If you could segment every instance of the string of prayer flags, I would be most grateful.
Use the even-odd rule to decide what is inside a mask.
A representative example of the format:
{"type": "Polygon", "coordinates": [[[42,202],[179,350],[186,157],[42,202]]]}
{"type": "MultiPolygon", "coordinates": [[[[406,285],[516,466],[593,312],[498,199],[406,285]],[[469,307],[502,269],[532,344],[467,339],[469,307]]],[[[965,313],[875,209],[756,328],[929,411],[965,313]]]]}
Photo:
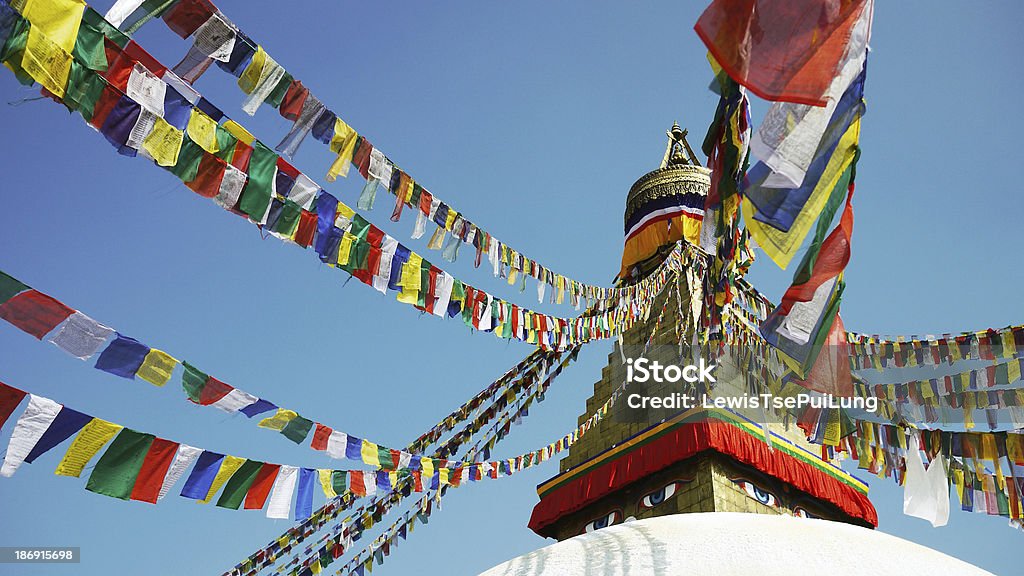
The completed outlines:
{"type": "Polygon", "coordinates": [[[971,332],[965,332],[958,335],[946,334],[935,336],[901,336],[888,338],[877,335],[866,335],[848,332],[847,339],[851,347],[851,361],[853,368],[861,370],[871,368],[881,371],[885,368],[915,366],[932,366],[952,363],[961,360],[980,359],[984,360],[1009,359],[1017,357],[1020,351],[1024,351],[1024,326],[1012,326],[997,330],[993,329],[971,332]]]}
{"type": "MultiPolygon", "coordinates": [[[[537,383],[538,374],[548,373],[548,365],[560,358],[560,354],[542,351],[538,349],[420,437],[408,450],[397,450],[356,437],[303,417],[292,411],[236,388],[204,372],[187,362],[180,362],[182,388],[191,403],[201,406],[211,406],[228,413],[239,412],[250,418],[273,411],[272,415],[260,419],[257,426],[277,431],[293,442],[302,444],[316,428],[311,447],[316,450],[326,451],[334,458],[349,458],[375,467],[403,468],[416,457],[413,452],[420,451],[471,416],[473,411],[492,400],[503,407],[509,398],[528,390],[537,383]]],[[[164,385],[179,362],[167,353],[147,346],[110,329],[115,336],[100,355],[96,367],[127,379],[137,375],[157,385],[164,385]]],[[[482,426],[497,408],[493,406],[480,413],[473,422],[473,426],[482,426]]],[[[9,275],[1,273],[6,285],[25,286],[9,275]]],[[[88,317],[78,311],[68,318],[88,317]]],[[[456,438],[448,441],[447,446],[457,446],[456,438]]]]}

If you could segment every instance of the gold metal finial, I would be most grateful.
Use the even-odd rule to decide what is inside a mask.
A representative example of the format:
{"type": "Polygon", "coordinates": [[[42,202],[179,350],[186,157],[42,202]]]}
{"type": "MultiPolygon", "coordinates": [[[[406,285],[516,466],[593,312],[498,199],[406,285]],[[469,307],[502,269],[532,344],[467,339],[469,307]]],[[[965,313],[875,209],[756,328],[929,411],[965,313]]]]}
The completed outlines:
{"type": "Polygon", "coordinates": [[[702,166],[686,139],[688,131],[680,128],[678,122],[674,122],[672,128],[666,132],[668,139],[666,151],[661,164],[661,168],[665,168],[671,165],[689,165],[702,166]]]}

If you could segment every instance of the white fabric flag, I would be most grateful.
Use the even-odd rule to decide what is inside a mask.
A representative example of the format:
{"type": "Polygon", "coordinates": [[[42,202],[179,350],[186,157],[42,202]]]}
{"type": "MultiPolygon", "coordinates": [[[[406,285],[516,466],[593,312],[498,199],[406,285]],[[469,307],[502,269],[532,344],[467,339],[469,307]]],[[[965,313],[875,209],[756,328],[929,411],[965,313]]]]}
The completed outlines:
{"type": "Polygon", "coordinates": [[[288,519],[290,515],[291,506],[296,485],[298,471],[297,467],[286,465],[282,465],[273,485],[266,514],[266,518],[288,519]]]}
{"type": "Polygon", "coordinates": [[[176,91],[192,104],[195,105],[200,101],[201,95],[190,85],[179,76],[171,70],[166,70],[163,75],[164,82],[170,87],[176,91]]]}
{"type": "Polygon", "coordinates": [[[386,293],[391,275],[392,261],[398,245],[398,241],[390,236],[384,236],[382,243],[378,274],[374,275],[372,279],[372,284],[375,289],[382,293],[386,293]]]}
{"type": "Polygon", "coordinates": [[[333,430],[328,439],[326,452],[329,456],[336,459],[346,459],[347,434],[341,431],[333,430]]]}
{"type": "Polygon", "coordinates": [[[9,442],[8,446],[0,472],[0,476],[11,477],[16,471],[54,420],[61,409],[61,405],[49,399],[30,394],[29,404],[18,420],[9,442]]]}
{"type": "Polygon", "coordinates": [[[215,13],[201,26],[194,32],[194,46],[209,57],[222,62],[229,62],[236,40],[236,32],[232,25],[219,13],[215,13]]]}
{"type": "Polygon", "coordinates": [[[447,314],[447,310],[450,302],[454,281],[454,277],[450,275],[446,272],[442,272],[436,282],[435,291],[437,298],[433,310],[434,315],[444,318],[447,314]]]}
{"type": "Polygon", "coordinates": [[[145,2],[145,0],[117,0],[104,16],[104,19],[115,27],[119,28],[123,22],[145,2]]]}
{"type": "Polygon", "coordinates": [[[164,479],[158,496],[158,500],[163,499],[184,473],[189,466],[196,460],[203,450],[200,448],[193,447],[185,444],[180,444],[173,461],[164,479]]]}
{"type": "Polygon", "coordinates": [[[149,156],[148,151],[145,151],[142,145],[145,140],[153,130],[156,124],[156,115],[144,108],[141,112],[126,142],[127,147],[137,150],[144,150],[144,156],[149,156]]]}
{"type": "Polygon", "coordinates": [[[919,433],[914,431],[908,441],[908,449],[906,453],[906,475],[904,485],[904,514],[929,521],[935,527],[944,525],[948,522],[949,508],[949,494],[944,457],[940,454],[932,462],[926,472],[919,450],[919,433]]]}
{"type": "Polygon", "coordinates": [[[265,64],[261,72],[260,78],[252,92],[245,98],[242,108],[249,116],[254,116],[259,107],[273,91],[284,75],[286,71],[272,58],[267,54],[265,64]]]}
{"type": "Polygon", "coordinates": [[[72,356],[85,360],[91,357],[97,352],[114,330],[97,322],[83,313],[75,311],[49,341],[72,356]]]}
{"type": "Polygon", "coordinates": [[[421,238],[424,234],[426,225],[427,217],[421,210],[417,209],[417,217],[411,237],[413,239],[417,239],[421,238]]]}
{"type": "Polygon", "coordinates": [[[493,267],[493,276],[498,277],[500,273],[500,261],[498,257],[499,245],[498,241],[492,237],[490,241],[488,253],[488,257],[493,267]]]}
{"type": "Polygon", "coordinates": [[[218,195],[213,200],[223,208],[229,210],[233,208],[237,203],[247,180],[247,174],[231,165],[227,164],[221,183],[218,195]]]}
{"type": "Polygon", "coordinates": [[[164,117],[164,103],[167,85],[162,79],[156,76],[140,64],[136,63],[133,68],[128,81],[126,93],[131,99],[138,103],[145,109],[160,117],[164,117]]]}
{"type": "Polygon", "coordinates": [[[309,210],[315,199],[320,188],[314,181],[304,174],[300,173],[288,195],[288,199],[300,205],[303,210],[309,210]]]}
{"type": "Polygon", "coordinates": [[[366,496],[371,496],[375,494],[377,490],[376,474],[375,471],[367,471],[363,473],[364,488],[366,492],[366,496]]]}
{"type": "Polygon", "coordinates": [[[481,330],[489,330],[492,326],[492,308],[493,296],[487,293],[487,300],[485,305],[483,308],[479,322],[478,328],[481,330]]]}
{"type": "Polygon", "coordinates": [[[412,454],[408,452],[404,451],[400,451],[400,455],[398,464],[398,468],[402,469],[408,468],[410,461],[411,463],[412,454]]]}
{"type": "Polygon", "coordinates": [[[750,150],[775,172],[763,184],[769,187],[793,188],[801,185],[830,119],[840,99],[853,80],[860,74],[866,57],[870,16],[873,7],[871,2],[867,2],[859,19],[852,29],[851,36],[840,72],[834,79],[825,95],[827,102],[824,107],[790,103],[776,102],[771,106],[758,130],[751,140],[750,150]]]}
{"type": "Polygon", "coordinates": [[[243,391],[236,388],[232,390],[226,395],[211,405],[212,406],[228,413],[235,413],[242,409],[255,403],[260,399],[243,391]]]}
{"type": "Polygon", "coordinates": [[[815,327],[828,305],[838,277],[834,277],[820,285],[815,291],[812,298],[809,302],[798,302],[793,305],[790,312],[778,328],[778,333],[793,341],[803,345],[807,344],[815,327]]]}
{"type": "Polygon", "coordinates": [[[542,279],[538,279],[537,291],[538,297],[538,302],[543,303],[546,286],[546,284],[542,279]]]}
{"type": "Polygon", "coordinates": [[[386,158],[383,152],[376,148],[371,150],[370,159],[368,170],[371,177],[380,181],[385,187],[389,187],[393,172],[393,166],[386,158]]]}

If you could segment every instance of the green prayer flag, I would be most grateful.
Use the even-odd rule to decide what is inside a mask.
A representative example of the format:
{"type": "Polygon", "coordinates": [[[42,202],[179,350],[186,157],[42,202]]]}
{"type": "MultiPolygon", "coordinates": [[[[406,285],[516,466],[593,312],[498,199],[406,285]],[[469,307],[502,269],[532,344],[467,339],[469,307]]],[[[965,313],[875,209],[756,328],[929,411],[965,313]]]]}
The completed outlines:
{"type": "Polygon", "coordinates": [[[290,420],[281,431],[281,434],[290,440],[298,444],[302,442],[308,435],[313,425],[312,421],[301,416],[297,416],[290,420]]]}
{"type": "Polygon", "coordinates": [[[215,137],[218,151],[215,155],[226,162],[231,163],[233,158],[238,139],[219,123],[216,127],[215,137]]]}
{"type": "Polygon", "coordinates": [[[332,472],[332,486],[336,494],[340,495],[347,491],[347,471],[336,470],[332,472]]]}
{"type": "Polygon", "coordinates": [[[378,445],[378,460],[383,470],[393,470],[395,466],[392,459],[390,449],[384,446],[378,445]]]}
{"type": "Polygon", "coordinates": [[[107,70],[108,64],[104,47],[104,35],[99,31],[83,21],[74,45],[73,54],[75,61],[84,65],[92,70],[103,71],[107,70]]]}
{"type": "Polygon", "coordinates": [[[30,23],[20,16],[13,24],[6,41],[0,52],[0,61],[9,66],[20,83],[27,86],[32,86],[35,82],[32,76],[22,68],[22,60],[27,44],[30,23]]]}
{"type": "Polygon", "coordinates": [[[217,506],[231,509],[238,510],[247,493],[262,467],[264,463],[247,459],[234,473],[226,483],[223,491],[216,504],[217,506]]]}
{"type": "Polygon", "coordinates": [[[199,145],[192,141],[187,132],[184,135],[177,163],[168,170],[186,184],[196,179],[198,173],[199,165],[205,153],[205,152],[199,145]]]}
{"type": "Polygon", "coordinates": [[[4,303],[19,293],[30,289],[29,286],[1,271],[0,272],[0,304],[4,303]]]}
{"type": "Polygon", "coordinates": [[[82,21],[83,25],[87,25],[97,30],[104,36],[112,41],[120,47],[125,48],[130,41],[129,37],[106,21],[102,15],[88,6],[83,14],[82,21]]]}
{"type": "Polygon", "coordinates": [[[183,389],[192,401],[196,403],[200,403],[201,394],[208,381],[209,376],[186,362],[182,362],[184,370],[182,376],[182,385],[183,389]]]}
{"type": "Polygon", "coordinates": [[[276,233],[289,236],[294,232],[298,225],[302,212],[302,207],[293,201],[287,200],[283,206],[279,217],[273,229],[276,233]]]}
{"type": "Polygon", "coordinates": [[[147,453],[155,438],[153,435],[137,432],[124,427],[118,434],[97,463],[89,478],[86,489],[101,494],[125,500],[129,499],[147,453]]]}
{"type": "Polygon", "coordinates": [[[93,116],[96,105],[102,95],[105,84],[104,79],[98,74],[76,61],[72,61],[68,83],[62,103],[70,110],[79,112],[87,122],[91,121],[93,116]]]}
{"type": "Polygon", "coordinates": [[[136,21],[130,24],[125,31],[126,34],[132,35],[145,24],[153,18],[161,17],[164,13],[180,0],[145,0],[141,7],[135,11],[142,11],[144,15],[136,21]]]}
{"type": "Polygon", "coordinates": [[[273,192],[273,182],[275,177],[278,155],[258,141],[254,141],[252,154],[249,165],[249,177],[242,194],[239,206],[240,210],[248,215],[252,220],[261,221],[267,212],[273,192]]]}
{"type": "Polygon", "coordinates": [[[284,98],[294,79],[290,73],[285,72],[283,76],[264,102],[276,109],[279,108],[284,98]]]}

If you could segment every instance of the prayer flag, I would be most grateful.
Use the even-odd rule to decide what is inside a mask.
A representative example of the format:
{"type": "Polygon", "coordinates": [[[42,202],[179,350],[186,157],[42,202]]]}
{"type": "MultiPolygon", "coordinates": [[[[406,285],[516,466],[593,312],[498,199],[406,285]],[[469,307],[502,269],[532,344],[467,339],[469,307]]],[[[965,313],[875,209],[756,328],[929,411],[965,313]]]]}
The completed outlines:
{"type": "Polygon", "coordinates": [[[95,368],[99,369],[124,378],[133,379],[136,373],[142,365],[149,352],[150,348],[134,339],[123,336],[119,333],[115,333],[115,338],[100,355],[96,363],[95,368]]]}
{"type": "Polygon", "coordinates": [[[732,78],[764,99],[822,106],[826,104],[824,97],[843,60],[854,25],[867,4],[866,0],[835,2],[827,0],[714,0],[701,16],[695,27],[697,33],[714,57],[732,78]]]}
{"type": "Polygon", "coordinates": [[[245,496],[244,509],[262,509],[275,482],[281,465],[264,463],[261,467],[248,491],[245,496]]]}
{"type": "Polygon", "coordinates": [[[165,497],[191,464],[196,460],[203,451],[202,449],[182,444],[178,446],[173,460],[160,488],[157,498],[159,500],[165,497]]]}
{"type": "Polygon", "coordinates": [[[0,305],[0,317],[22,330],[41,340],[44,336],[69,317],[75,311],[55,299],[30,288],[13,296],[0,305]]]}
{"type": "Polygon", "coordinates": [[[179,447],[178,443],[158,438],[154,438],[147,452],[137,476],[129,499],[147,502],[155,504],[158,500],[162,486],[174,459],[179,447]]]}
{"type": "Polygon", "coordinates": [[[90,422],[83,427],[75,438],[57,467],[55,474],[59,475],[79,477],[84,468],[88,463],[104,445],[117,435],[123,427],[94,417],[90,422]]]}
{"type": "Polygon", "coordinates": [[[227,482],[221,495],[217,502],[216,506],[237,510],[246,496],[264,465],[264,463],[251,460],[246,460],[231,477],[227,482]]]}
{"type": "Polygon", "coordinates": [[[197,500],[203,500],[207,495],[226,455],[204,450],[199,456],[181,492],[181,496],[197,500]]]}
{"type": "Polygon", "coordinates": [[[273,484],[266,516],[270,518],[286,519],[289,517],[298,474],[298,468],[286,465],[282,465],[273,484]]]}
{"type": "Polygon", "coordinates": [[[61,326],[55,335],[50,338],[50,342],[74,357],[85,360],[94,355],[114,330],[99,323],[81,312],[74,312],[61,326]]]}
{"type": "Polygon", "coordinates": [[[155,438],[154,435],[141,433],[128,429],[122,429],[100,458],[93,470],[86,485],[86,489],[100,494],[125,500],[129,499],[147,453],[155,438]]]}
{"type": "Polygon", "coordinates": [[[29,402],[25,410],[19,418],[11,437],[8,446],[0,472],[0,476],[9,477],[13,475],[23,462],[60,412],[62,406],[51,400],[30,394],[29,402]]]}

